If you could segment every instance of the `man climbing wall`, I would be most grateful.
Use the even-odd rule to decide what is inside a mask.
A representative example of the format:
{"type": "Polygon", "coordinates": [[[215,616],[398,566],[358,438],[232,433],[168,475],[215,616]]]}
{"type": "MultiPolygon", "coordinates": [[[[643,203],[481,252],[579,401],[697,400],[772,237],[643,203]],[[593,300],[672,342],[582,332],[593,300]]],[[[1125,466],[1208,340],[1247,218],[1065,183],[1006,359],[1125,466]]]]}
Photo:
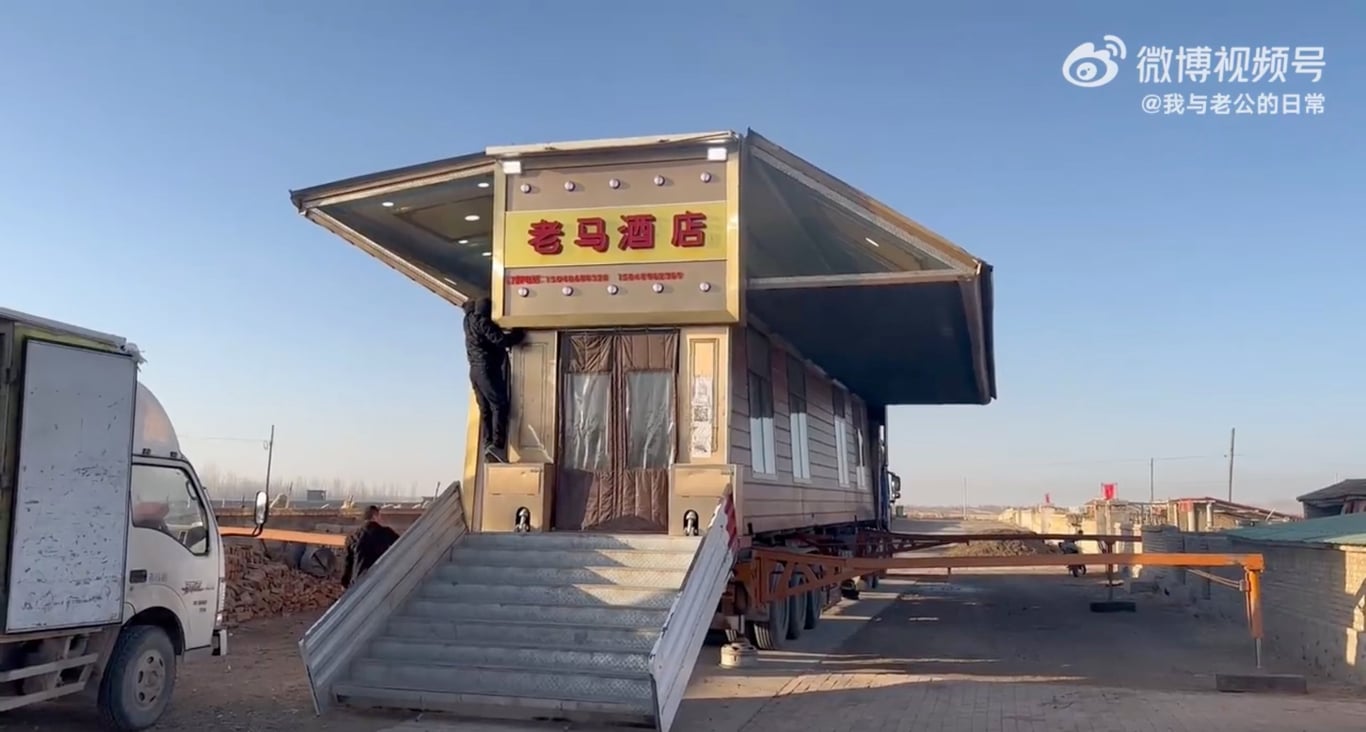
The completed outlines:
{"type": "Polygon", "coordinates": [[[520,343],[525,333],[518,329],[504,331],[493,322],[491,315],[491,299],[482,297],[466,300],[463,304],[465,337],[470,376],[480,414],[481,447],[486,457],[498,462],[507,462],[506,442],[510,403],[508,391],[507,349],[520,343]]]}

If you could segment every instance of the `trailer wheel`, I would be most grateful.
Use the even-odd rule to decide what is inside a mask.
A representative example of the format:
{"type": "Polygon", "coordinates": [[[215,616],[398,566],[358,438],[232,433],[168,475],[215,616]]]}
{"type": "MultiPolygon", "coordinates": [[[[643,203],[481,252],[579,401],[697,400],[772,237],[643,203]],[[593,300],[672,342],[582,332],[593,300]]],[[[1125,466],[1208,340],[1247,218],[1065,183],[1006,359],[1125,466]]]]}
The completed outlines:
{"type": "MultiPolygon", "coordinates": [[[[790,596],[787,601],[789,622],[786,637],[790,640],[796,640],[800,639],[808,621],[807,614],[809,603],[807,599],[809,592],[790,596]]],[[[794,573],[790,586],[795,588],[807,584],[804,576],[794,573]]]]}
{"type": "Polygon", "coordinates": [[[109,728],[123,732],[133,732],[153,726],[165,712],[173,692],[176,678],[176,658],[174,646],[165,631],[154,625],[132,625],[121,631],[103,674],[99,688],[98,705],[101,717],[109,728]]]}
{"type": "Polygon", "coordinates": [[[762,622],[751,622],[746,625],[750,630],[752,644],[760,650],[767,651],[779,650],[787,636],[790,618],[789,611],[789,601],[769,602],[769,620],[762,622]]]}
{"type": "Polygon", "coordinates": [[[819,624],[823,611],[823,598],[826,592],[822,591],[813,591],[805,595],[803,600],[807,603],[804,628],[807,630],[814,630],[819,624]]]}

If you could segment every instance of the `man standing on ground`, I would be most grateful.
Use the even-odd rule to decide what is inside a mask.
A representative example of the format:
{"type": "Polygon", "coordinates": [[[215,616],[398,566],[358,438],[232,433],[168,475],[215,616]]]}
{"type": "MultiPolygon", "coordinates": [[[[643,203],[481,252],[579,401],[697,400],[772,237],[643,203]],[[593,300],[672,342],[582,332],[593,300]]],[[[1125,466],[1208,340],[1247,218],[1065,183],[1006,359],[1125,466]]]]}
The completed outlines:
{"type": "Polygon", "coordinates": [[[507,429],[510,405],[507,372],[507,349],[520,343],[525,333],[518,329],[505,332],[493,322],[491,315],[491,300],[482,297],[468,300],[463,304],[465,340],[471,381],[480,415],[481,447],[486,458],[499,462],[506,462],[507,429]]]}
{"type": "Polygon", "coordinates": [[[380,523],[381,513],[379,506],[371,505],[364,510],[363,523],[346,541],[346,554],[341,582],[344,588],[348,587],[379,560],[382,555],[398,540],[399,536],[393,529],[380,523]]]}

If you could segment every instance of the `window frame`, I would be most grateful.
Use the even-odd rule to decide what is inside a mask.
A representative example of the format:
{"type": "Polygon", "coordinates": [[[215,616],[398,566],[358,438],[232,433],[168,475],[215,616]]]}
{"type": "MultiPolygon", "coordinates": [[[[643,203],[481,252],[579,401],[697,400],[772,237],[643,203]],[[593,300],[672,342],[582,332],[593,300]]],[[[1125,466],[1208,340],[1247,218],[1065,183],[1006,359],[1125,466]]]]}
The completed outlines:
{"type": "Polygon", "coordinates": [[[803,361],[791,354],[787,354],[786,361],[789,408],[789,429],[790,433],[792,474],[795,481],[808,482],[812,481],[810,453],[809,414],[809,403],[807,395],[807,368],[803,361]]]}
{"type": "Polygon", "coordinates": [[[753,474],[772,477],[777,475],[775,434],[774,425],[774,393],[771,364],[773,349],[769,339],[751,328],[747,333],[746,347],[747,391],[750,428],[750,468],[753,474]]]}
{"type": "Polygon", "coordinates": [[[214,524],[211,509],[196,477],[191,469],[184,465],[167,462],[134,462],[131,467],[130,476],[130,502],[128,519],[130,530],[142,530],[165,536],[192,556],[198,558],[205,558],[213,555],[213,543],[210,539],[214,533],[214,524]],[[146,470],[167,471],[179,474],[184,480],[184,488],[187,496],[198,510],[200,519],[205,532],[203,540],[204,548],[202,552],[197,552],[180,537],[166,531],[140,525],[134,522],[133,508],[139,503],[138,482],[139,473],[146,470]]]}
{"type": "Polygon", "coordinates": [[[868,483],[867,436],[866,424],[867,420],[866,409],[858,402],[853,402],[855,448],[856,452],[854,462],[858,487],[866,490],[868,483]]]}
{"type": "Polygon", "coordinates": [[[848,407],[849,396],[842,386],[835,383],[832,387],[832,409],[835,432],[835,448],[837,463],[838,482],[841,487],[847,487],[851,485],[849,453],[850,445],[848,407]]]}

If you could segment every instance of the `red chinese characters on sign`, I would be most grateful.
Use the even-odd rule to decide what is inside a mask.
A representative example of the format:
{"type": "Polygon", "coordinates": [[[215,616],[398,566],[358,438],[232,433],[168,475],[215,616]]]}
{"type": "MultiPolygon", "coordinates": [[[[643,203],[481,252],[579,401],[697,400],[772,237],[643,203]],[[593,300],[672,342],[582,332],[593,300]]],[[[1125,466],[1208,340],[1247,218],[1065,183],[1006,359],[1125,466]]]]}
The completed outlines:
{"type": "Polygon", "coordinates": [[[691,212],[684,212],[673,217],[673,228],[672,245],[676,247],[701,247],[706,245],[706,214],[691,212]]]}
{"type": "Polygon", "coordinates": [[[531,224],[528,234],[528,243],[537,254],[548,255],[557,255],[563,251],[562,241],[564,234],[563,223],[543,219],[531,224]]]}
{"type": "Polygon", "coordinates": [[[607,230],[607,224],[604,219],[597,217],[581,218],[577,220],[577,237],[574,243],[578,246],[591,249],[600,252],[606,252],[610,246],[610,240],[607,230]]]}
{"type": "Polygon", "coordinates": [[[621,236],[618,243],[618,247],[623,250],[632,249],[653,249],[655,244],[655,227],[656,217],[651,214],[631,214],[621,216],[623,223],[617,230],[621,236]]]}
{"type": "MultiPolygon", "coordinates": [[[[621,214],[617,232],[616,247],[621,250],[655,249],[657,216],[647,213],[621,214]]],[[[670,244],[679,248],[694,248],[705,247],[707,242],[707,214],[698,212],[686,211],[672,216],[670,244]]],[[[530,224],[527,234],[529,246],[538,254],[552,256],[562,253],[566,227],[561,221],[542,219],[530,224]]],[[[576,234],[573,242],[576,246],[604,253],[613,247],[607,221],[600,217],[582,217],[575,220],[576,234]]]]}

